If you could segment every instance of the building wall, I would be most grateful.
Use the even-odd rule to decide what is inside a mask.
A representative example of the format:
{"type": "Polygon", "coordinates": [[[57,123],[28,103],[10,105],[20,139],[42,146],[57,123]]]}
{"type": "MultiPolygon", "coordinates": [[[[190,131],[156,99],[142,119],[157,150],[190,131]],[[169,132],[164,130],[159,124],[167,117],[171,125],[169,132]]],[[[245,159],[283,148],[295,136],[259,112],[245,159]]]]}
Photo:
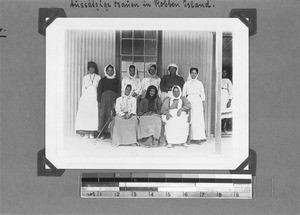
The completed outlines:
{"type": "Polygon", "coordinates": [[[78,105],[81,94],[82,79],[87,73],[87,63],[90,61],[94,61],[98,66],[99,73],[103,78],[104,76],[103,70],[106,65],[110,63],[114,64],[115,60],[115,31],[87,30],[71,30],[66,32],[66,62],[65,66],[66,72],[65,74],[68,81],[66,84],[65,102],[65,134],[75,134],[75,122],[78,105]]]}

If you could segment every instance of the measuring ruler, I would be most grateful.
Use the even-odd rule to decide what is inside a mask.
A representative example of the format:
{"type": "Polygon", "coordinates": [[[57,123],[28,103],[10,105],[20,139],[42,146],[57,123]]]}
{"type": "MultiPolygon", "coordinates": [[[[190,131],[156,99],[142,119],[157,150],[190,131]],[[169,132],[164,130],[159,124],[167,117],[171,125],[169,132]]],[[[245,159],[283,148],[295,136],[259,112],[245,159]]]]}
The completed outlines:
{"type": "Polygon", "coordinates": [[[82,198],[201,198],[224,199],[252,199],[252,175],[248,174],[165,174],[124,173],[82,173],[80,184],[80,194],[82,198]]]}

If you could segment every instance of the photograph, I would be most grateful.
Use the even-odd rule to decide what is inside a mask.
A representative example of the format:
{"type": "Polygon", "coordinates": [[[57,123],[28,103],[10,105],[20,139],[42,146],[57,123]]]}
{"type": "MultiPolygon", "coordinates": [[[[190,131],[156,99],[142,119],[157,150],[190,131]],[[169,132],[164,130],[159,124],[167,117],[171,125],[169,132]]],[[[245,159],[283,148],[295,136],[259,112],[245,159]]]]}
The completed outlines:
{"type": "Polygon", "coordinates": [[[130,169],[143,170],[147,169],[160,170],[168,169],[177,170],[212,170],[219,169],[228,170],[237,168],[248,156],[249,146],[249,89],[248,84],[249,68],[249,39],[248,28],[238,19],[227,18],[213,19],[193,18],[187,19],[147,18],[58,18],[46,29],[46,156],[57,168],[70,169],[130,169]]]}

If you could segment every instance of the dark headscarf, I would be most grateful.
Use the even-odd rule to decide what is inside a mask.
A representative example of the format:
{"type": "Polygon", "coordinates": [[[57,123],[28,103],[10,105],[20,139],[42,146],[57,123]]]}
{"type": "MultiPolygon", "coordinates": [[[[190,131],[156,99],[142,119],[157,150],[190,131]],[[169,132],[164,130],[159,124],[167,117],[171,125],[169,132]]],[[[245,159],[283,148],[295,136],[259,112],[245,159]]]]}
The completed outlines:
{"type": "Polygon", "coordinates": [[[95,69],[95,74],[98,74],[98,70],[97,65],[95,62],[91,61],[89,62],[88,63],[87,68],[89,69],[91,67],[95,69]]]}
{"type": "Polygon", "coordinates": [[[147,89],[147,91],[145,97],[145,98],[149,100],[149,104],[148,111],[154,111],[154,101],[158,96],[158,92],[157,88],[153,85],[150,85],[147,89]],[[155,90],[155,93],[152,98],[150,95],[150,90],[153,89],[155,90]]]}

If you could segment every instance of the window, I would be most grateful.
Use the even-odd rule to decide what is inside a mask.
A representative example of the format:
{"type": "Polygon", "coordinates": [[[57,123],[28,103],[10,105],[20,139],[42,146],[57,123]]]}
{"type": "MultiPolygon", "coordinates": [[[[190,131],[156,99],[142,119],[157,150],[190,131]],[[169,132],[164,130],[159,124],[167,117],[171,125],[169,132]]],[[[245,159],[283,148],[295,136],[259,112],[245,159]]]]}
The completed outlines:
{"type": "Polygon", "coordinates": [[[134,64],[138,71],[138,77],[141,79],[147,75],[146,71],[149,64],[153,63],[158,64],[158,38],[159,34],[158,31],[128,30],[124,30],[120,32],[120,59],[121,77],[124,77],[130,64],[134,64]]]}

